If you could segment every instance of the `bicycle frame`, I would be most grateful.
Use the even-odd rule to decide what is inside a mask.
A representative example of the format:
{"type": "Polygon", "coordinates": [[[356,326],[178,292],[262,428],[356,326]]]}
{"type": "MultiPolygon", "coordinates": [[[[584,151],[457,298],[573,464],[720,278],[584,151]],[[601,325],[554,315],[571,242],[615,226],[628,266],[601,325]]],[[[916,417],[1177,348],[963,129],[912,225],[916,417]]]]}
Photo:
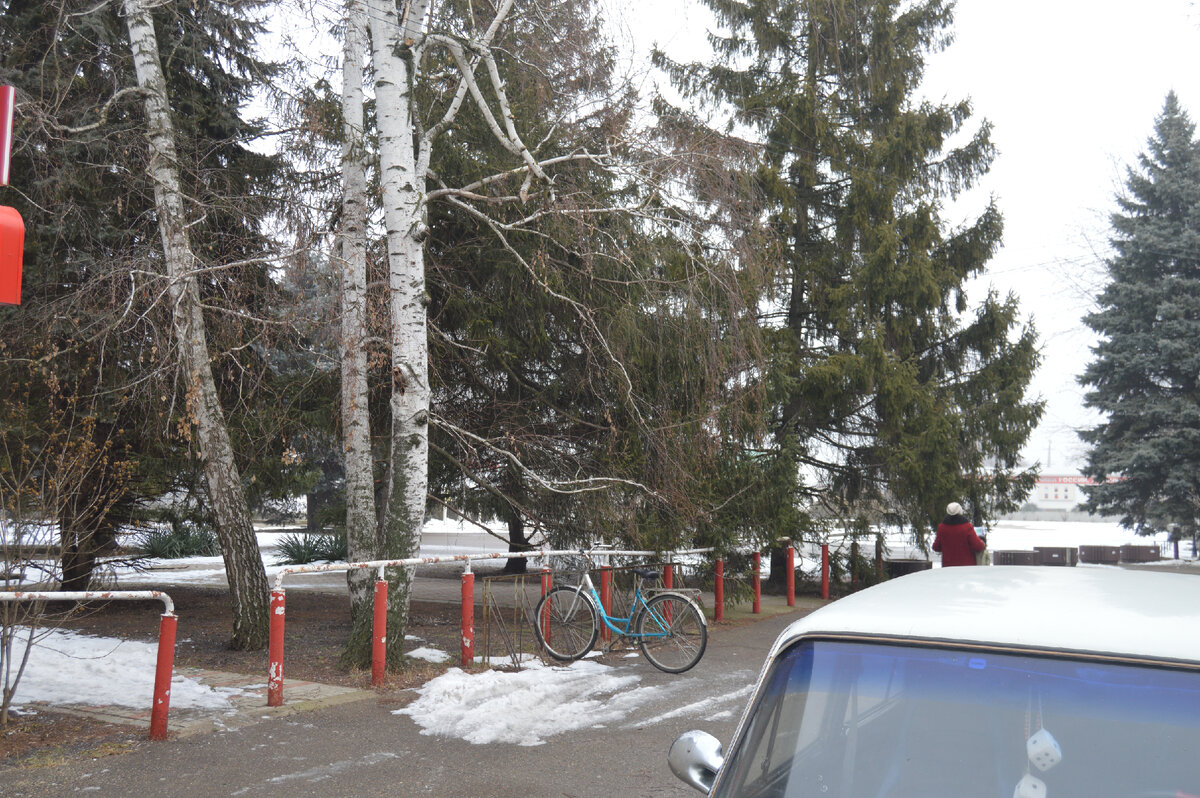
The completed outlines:
{"type": "MultiPolygon", "coordinates": [[[[663,637],[667,636],[668,632],[638,633],[630,628],[635,617],[637,617],[639,606],[643,611],[651,612],[641,590],[641,578],[635,583],[634,594],[630,607],[630,615],[626,617],[609,615],[604,605],[600,595],[591,579],[589,572],[585,570],[582,575],[583,583],[580,588],[586,587],[594,603],[599,620],[611,631],[621,636],[633,639],[663,637]],[[615,622],[623,624],[620,628],[615,622]]],[[[662,623],[663,619],[658,618],[660,629],[669,627],[669,618],[667,623],[662,623]]]]}

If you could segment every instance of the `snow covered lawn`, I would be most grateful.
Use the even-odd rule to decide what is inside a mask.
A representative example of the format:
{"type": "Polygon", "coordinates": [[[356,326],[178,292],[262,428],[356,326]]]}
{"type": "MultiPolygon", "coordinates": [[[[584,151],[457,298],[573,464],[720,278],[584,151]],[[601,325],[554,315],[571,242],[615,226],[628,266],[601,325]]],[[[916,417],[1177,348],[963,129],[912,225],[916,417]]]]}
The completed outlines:
{"type": "MultiPolygon", "coordinates": [[[[87,635],[67,630],[59,629],[39,632],[24,673],[17,687],[14,702],[18,707],[29,703],[107,705],[151,709],[158,644],[87,635]]],[[[192,679],[177,675],[171,680],[170,709],[192,708],[220,710],[230,708],[229,697],[243,693],[237,688],[212,688],[192,679]]],[[[23,647],[24,633],[13,649],[18,653],[23,647]]]]}

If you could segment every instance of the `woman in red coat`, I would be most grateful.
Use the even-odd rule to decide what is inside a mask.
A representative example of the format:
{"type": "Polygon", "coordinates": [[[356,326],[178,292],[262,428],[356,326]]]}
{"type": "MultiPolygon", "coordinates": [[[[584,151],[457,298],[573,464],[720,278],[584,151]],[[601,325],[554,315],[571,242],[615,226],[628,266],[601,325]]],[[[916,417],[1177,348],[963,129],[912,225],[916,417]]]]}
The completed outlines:
{"type": "Polygon", "coordinates": [[[942,567],[976,565],[976,553],[983,551],[987,544],[977,536],[974,528],[963,513],[963,509],[959,503],[953,502],[946,507],[946,516],[938,526],[932,549],[942,554],[942,567]]]}

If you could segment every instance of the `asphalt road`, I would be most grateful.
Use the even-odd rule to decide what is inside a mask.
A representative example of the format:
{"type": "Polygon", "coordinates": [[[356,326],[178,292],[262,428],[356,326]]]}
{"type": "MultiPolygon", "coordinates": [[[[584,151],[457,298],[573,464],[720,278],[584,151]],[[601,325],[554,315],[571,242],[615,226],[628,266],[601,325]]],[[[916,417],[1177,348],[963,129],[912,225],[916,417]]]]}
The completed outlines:
{"type": "Polygon", "coordinates": [[[547,737],[543,745],[472,744],[459,739],[425,736],[409,716],[391,714],[404,699],[403,693],[379,693],[371,699],[269,719],[245,728],[142,746],[131,753],[6,772],[1,790],[5,796],[244,796],[258,798],[281,796],[430,796],[450,798],[549,798],[698,796],[671,775],[664,758],[673,739],[688,729],[703,728],[727,742],[745,705],[747,688],[755,681],[771,642],[786,625],[806,611],[798,610],[750,622],[712,626],[705,658],[690,672],[676,676],[659,672],[640,658],[617,660],[616,670],[641,677],[637,687],[656,687],[651,698],[618,723],[547,737]]]}

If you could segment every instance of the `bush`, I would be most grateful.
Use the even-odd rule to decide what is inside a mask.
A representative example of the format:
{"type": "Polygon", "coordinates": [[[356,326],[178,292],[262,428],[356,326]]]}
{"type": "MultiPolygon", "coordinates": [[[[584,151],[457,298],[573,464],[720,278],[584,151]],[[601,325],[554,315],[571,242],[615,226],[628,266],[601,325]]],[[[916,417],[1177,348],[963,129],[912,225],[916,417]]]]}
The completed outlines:
{"type": "Polygon", "coordinates": [[[348,546],[345,534],[320,534],[312,535],[305,533],[300,535],[289,534],[280,539],[279,546],[279,555],[274,564],[279,565],[301,565],[321,561],[345,561],[348,555],[348,546]]]}
{"type": "Polygon", "coordinates": [[[172,523],[170,527],[152,527],[143,532],[135,548],[140,555],[158,559],[174,559],[198,556],[215,556],[220,554],[220,547],[215,533],[208,528],[189,522],[172,523]]]}
{"type": "Polygon", "coordinates": [[[321,558],[327,561],[333,562],[346,561],[348,557],[348,542],[345,534],[318,534],[321,558]]]}

